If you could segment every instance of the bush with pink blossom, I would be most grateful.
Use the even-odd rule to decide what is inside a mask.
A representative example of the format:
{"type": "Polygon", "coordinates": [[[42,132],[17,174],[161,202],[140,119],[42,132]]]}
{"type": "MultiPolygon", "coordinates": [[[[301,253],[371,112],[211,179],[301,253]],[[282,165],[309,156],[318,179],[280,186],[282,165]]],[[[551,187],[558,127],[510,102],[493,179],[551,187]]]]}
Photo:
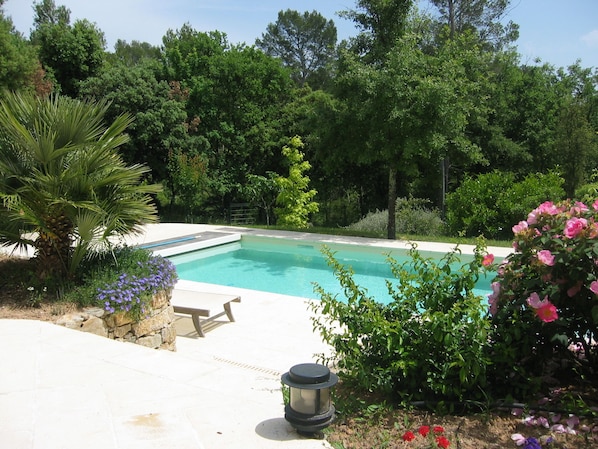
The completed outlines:
{"type": "Polygon", "coordinates": [[[559,203],[545,202],[529,213],[527,219],[514,226],[514,253],[504,260],[492,285],[493,292],[489,298],[491,316],[494,327],[493,346],[496,375],[507,385],[529,391],[534,386],[527,383],[531,378],[537,380],[536,387],[556,378],[586,379],[598,373],[598,263],[598,199],[591,206],[568,200],[559,203]]]}

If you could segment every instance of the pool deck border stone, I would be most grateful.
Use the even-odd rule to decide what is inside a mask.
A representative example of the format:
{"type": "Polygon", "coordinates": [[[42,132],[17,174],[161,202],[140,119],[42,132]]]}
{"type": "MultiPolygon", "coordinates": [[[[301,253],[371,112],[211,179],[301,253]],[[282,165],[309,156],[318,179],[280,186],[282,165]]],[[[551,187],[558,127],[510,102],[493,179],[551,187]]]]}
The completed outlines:
{"type": "MultiPolygon", "coordinates": [[[[226,318],[209,323],[209,338],[199,338],[189,317],[177,316],[177,352],[161,351],[111,340],[44,322],[25,320],[0,320],[0,357],[3,367],[0,371],[0,446],[23,449],[65,449],[85,447],[89,449],[145,449],[171,447],[179,449],[244,448],[250,449],[287,448],[292,449],[331,448],[327,441],[310,439],[297,434],[285,420],[279,377],[294,364],[317,361],[316,354],[329,350],[312,330],[307,299],[296,297],[180,280],[177,287],[240,295],[243,301],[235,309],[236,323],[229,323],[226,318]]],[[[247,234],[384,247],[409,247],[406,242],[219,226],[166,223],[145,226],[143,234],[125,240],[130,245],[151,245],[154,252],[168,255],[221,242],[247,234]],[[192,240],[173,242],[178,239],[204,235],[192,240]]],[[[419,243],[420,250],[446,252],[456,245],[419,243]]],[[[507,248],[491,248],[496,256],[503,257],[512,251],[507,248]]],[[[463,245],[464,254],[474,249],[463,245]]]]}

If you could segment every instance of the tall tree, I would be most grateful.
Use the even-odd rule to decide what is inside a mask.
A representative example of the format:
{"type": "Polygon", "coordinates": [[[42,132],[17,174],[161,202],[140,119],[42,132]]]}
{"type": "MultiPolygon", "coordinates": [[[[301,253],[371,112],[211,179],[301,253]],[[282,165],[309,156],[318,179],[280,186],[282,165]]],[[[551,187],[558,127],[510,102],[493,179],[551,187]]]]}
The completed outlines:
{"type": "Polygon", "coordinates": [[[33,79],[37,71],[37,58],[33,47],[15,29],[11,19],[5,16],[2,7],[2,2],[0,2],[0,53],[2,56],[0,59],[0,89],[16,90],[27,87],[32,87],[33,83],[33,79]]]}
{"type": "Polygon", "coordinates": [[[132,67],[142,62],[147,59],[159,60],[162,55],[161,49],[146,42],[141,42],[134,40],[130,43],[120,39],[118,39],[115,45],[114,51],[115,52],[107,55],[107,59],[114,64],[115,63],[120,63],[132,67]]]}
{"type": "Polygon", "coordinates": [[[504,18],[508,12],[510,0],[427,0],[439,10],[439,23],[447,26],[449,30],[449,37],[453,38],[456,34],[474,30],[481,41],[494,50],[500,50],[518,39],[519,33],[519,26],[511,21],[503,25],[504,18]]]}
{"type": "Polygon", "coordinates": [[[104,59],[105,38],[103,32],[92,23],[87,20],[78,20],[71,26],[70,21],[70,11],[63,6],[56,7],[53,0],[43,0],[43,3],[34,3],[36,12],[35,21],[36,28],[32,31],[31,40],[39,47],[39,58],[45,69],[52,73],[59,85],[62,93],[73,97],[77,96],[79,82],[100,72],[104,59]]]}
{"type": "Polygon", "coordinates": [[[127,166],[116,151],[127,139],[125,130],[130,121],[130,116],[120,116],[109,125],[103,124],[107,103],[82,102],[58,95],[43,100],[33,95],[8,94],[0,103],[0,196],[2,203],[0,210],[0,244],[31,245],[35,250],[38,276],[43,280],[59,283],[75,275],[79,264],[96,244],[109,244],[110,238],[136,231],[143,222],[156,221],[157,217],[149,195],[158,191],[156,186],[139,184],[143,175],[148,169],[140,165],[127,166]]]}
{"type": "MultiPolygon", "coordinates": [[[[346,67],[339,79],[340,96],[346,99],[347,106],[344,112],[346,135],[343,142],[358,161],[383,163],[388,172],[388,203],[389,215],[394,215],[399,175],[406,182],[417,177],[422,161],[435,161],[437,165],[450,146],[469,153],[471,157],[479,157],[477,149],[464,137],[464,130],[471,107],[470,86],[459,58],[452,52],[431,56],[426,54],[418,47],[415,36],[408,35],[399,39],[385,62],[384,70],[379,70],[376,66],[365,64],[355,57],[345,59],[346,67]]],[[[396,238],[395,220],[389,218],[388,239],[396,238]]]]}
{"type": "Polygon", "coordinates": [[[409,13],[413,6],[415,0],[356,0],[357,9],[339,12],[340,16],[354,21],[361,30],[359,34],[353,41],[353,47],[358,53],[367,55],[370,63],[383,63],[389,51],[394,47],[396,40],[404,34],[406,29],[409,13]]]}
{"type": "Polygon", "coordinates": [[[560,162],[560,167],[562,171],[562,175],[565,180],[564,188],[568,197],[573,197],[576,189],[582,185],[589,177],[590,172],[597,160],[597,149],[595,135],[588,123],[583,106],[572,101],[561,109],[556,130],[556,149],[560,157],[556,162],[560,162]]]}
{"type": "MultiPolygon", "coordinates": [[[[386,65],[397,42],[405,33],[409,13],[414,4],[414,0],[357,0],[357,9],[340,12],[340,16],[353,20],[362,30],[358,36],[352,41],[352,48],[355,53],[361,55],[364,62],[370,66],[367,71],[373,76],[383,74],[386,65]]],[[[388,187],[388,238],[396,239],[395,203],[397,188],[397,173],[395,164],[389,164],[388,187]]],[[[374,124],[366,133],[366,141],[372,137],[369,133],[380,135],[380,130],[374,124]]],[[[369,90],[367,84],[360,86],[359,77],[355,79],[358,88],[363,89],[361,93],[369,90]]],[[[358,75],[358,73],[349,68],[348,74],[358,75]]],[[[379,122],[378,127],[384,127],[383,122],[379,122]]]]}
{"type": "Polygon", "coordinates": [[[292,76],[299,86],[303,86],[307,82],[312,88],[316,89],[322,86],[326,80],[328,73],[328,67],[335,55],[337,38],[337,30],[333,21],[325,19],[321,14],[316,11],[300,13],[290,9],[279,12],[277,22],[268,24],[267,29],[260,39],[256,39],[256,45],[267,54],[281,59],[284,64],[292,70],[292,76]]]}
{"type": "Polygon", "coordinates": [[[282,146],[282,133],[280,127],[280,111],[290,94],[292,85],[288,70],[283,67],[281,62],[256,48],[242,45],[229,47],[224,34],[218,32],[200,33],[186,25],[176,32],[168,32],[164,40],[164,50],[169,79],[180,82],[181,88],[188,92],[187,109],[189,116],[198,118],[197,132],[208,144],[202,149],[209,163],[208,175],[210,179],[209,186],[216,206],[221,207],[243,195],[241,186],[245,183],[247,174],[263,175],[268,171],[278,171],[281,159],[278,149],[282,146]]]}
{"type": "Polygon", "coordinates": [[[121,146],[120,152],[128,163],[144,163],[153,170],[148,175],[155,182],[168,181],[170,177],[168,166],[170,152],[180,148],[196,147],[201,148],[201,142],[189,142],[193,131],[189,132],[190,121],[186,111],[186,98],[176,83],[171,84],[160,79],[161,65],[158,61],[145,60],[133,67],[118,64],[107,69],[99,76],[89,78],[81,84],[80,92],[81,96],[109,101],[110,105],[107,111],[107,120],[114,120],[117,116],[127,113],[132,114],[136,120],[128,127],[129,141],[121,146]]]}
{"type": "Polygon", "coordinates": [[[35,12],[34,19],[34,28],[39,28],[43,25],[70,25],[70,10],[63,5],[57,6],[53,0],[42,0],[38,3],[34,1],[33,7],[35,12]]]}

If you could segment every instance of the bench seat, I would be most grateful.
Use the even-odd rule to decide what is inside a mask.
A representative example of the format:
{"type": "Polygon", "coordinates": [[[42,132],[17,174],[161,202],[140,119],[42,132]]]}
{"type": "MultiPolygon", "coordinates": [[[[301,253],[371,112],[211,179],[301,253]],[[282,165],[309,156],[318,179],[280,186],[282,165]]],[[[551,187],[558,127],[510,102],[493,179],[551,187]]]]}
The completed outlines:
{"type": "Polygon", "coordinates": [[[171,304],[175,313],[182,314],[191,315],[192,321],[197,332],[200,337],[206,337],[202,327],[202,321],[199,317],[206,317],[205,321],[211,321],[225,314],[231,322],[235,322],[231,307],[231,302],[241,302],[241,296],[224,294],[195,291],[175,288],[172,292],[171,304]]]}

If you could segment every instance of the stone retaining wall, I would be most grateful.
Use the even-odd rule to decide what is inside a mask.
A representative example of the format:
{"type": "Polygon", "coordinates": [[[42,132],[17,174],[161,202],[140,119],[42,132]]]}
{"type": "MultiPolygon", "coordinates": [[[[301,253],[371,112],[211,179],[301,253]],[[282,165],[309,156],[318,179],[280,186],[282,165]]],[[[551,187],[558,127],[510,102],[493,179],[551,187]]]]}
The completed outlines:
{"type": "Polygon", "coordinates": [[[61,317],[56,324],[120,341],[130,342],[151,348],[176,351],[176,331],[174,325],[174,310],[170,304],[171,290],[159,292],[153,297],[146,317],[138,322],[134,322],[128,313],[120,312],[110,314],[98,307],[88,308],[76,313],[70,313],[61,317]]]}

